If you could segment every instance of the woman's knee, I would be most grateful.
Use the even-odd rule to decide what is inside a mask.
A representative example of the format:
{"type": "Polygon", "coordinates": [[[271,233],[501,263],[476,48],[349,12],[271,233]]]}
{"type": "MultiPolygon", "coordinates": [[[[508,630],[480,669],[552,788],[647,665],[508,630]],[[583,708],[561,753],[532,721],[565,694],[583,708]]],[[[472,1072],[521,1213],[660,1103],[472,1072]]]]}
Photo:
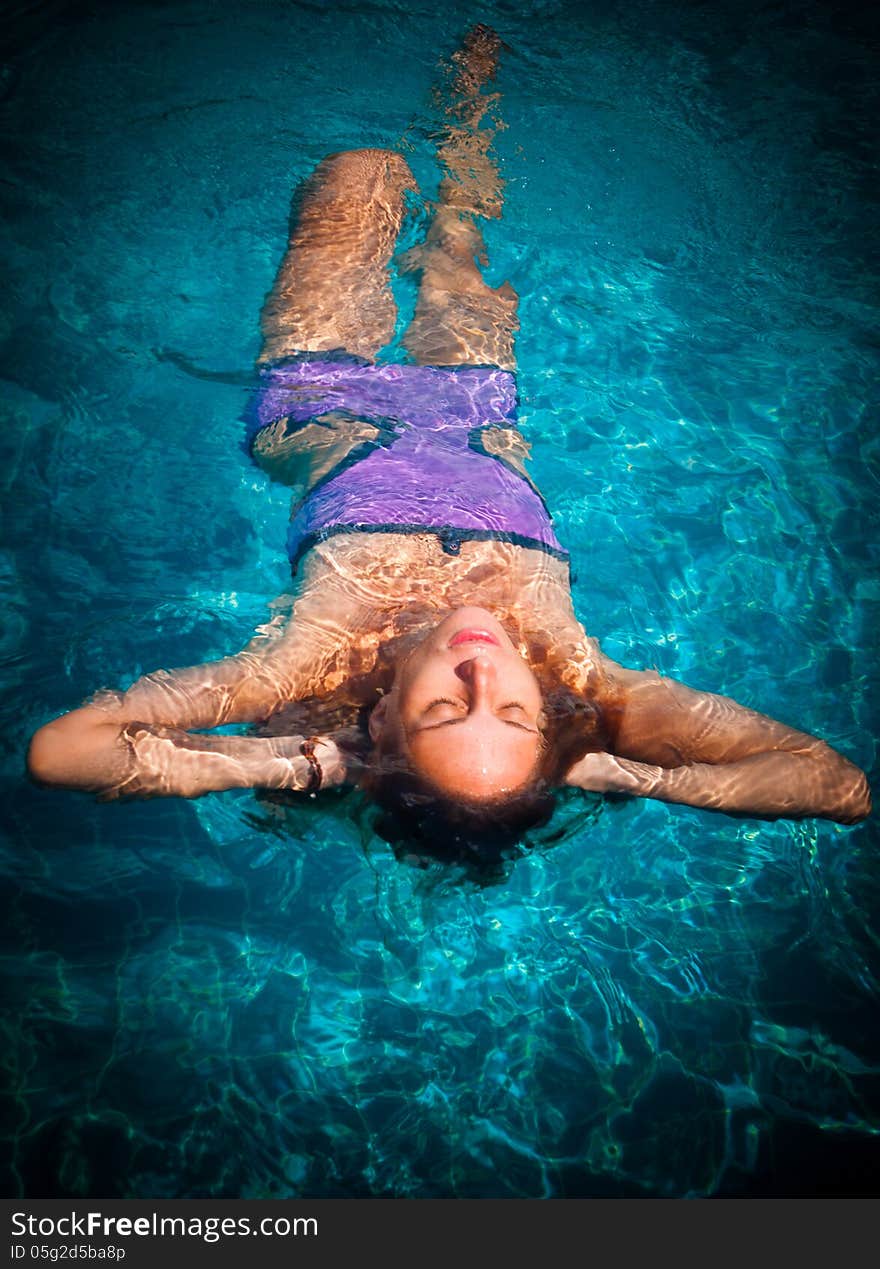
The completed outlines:
{"type": "Polygon", "coordinates": [[[349,197],[360,192],[369,197],[375,197],[381,190],[387,194],[402,196],[406,190],[416,190],[416,182],[406,161],[401,155],[392,150],[380,148],[344,150],[326,157],[318,166],[313,177],[329,193],[344,193],[349,197]]]}

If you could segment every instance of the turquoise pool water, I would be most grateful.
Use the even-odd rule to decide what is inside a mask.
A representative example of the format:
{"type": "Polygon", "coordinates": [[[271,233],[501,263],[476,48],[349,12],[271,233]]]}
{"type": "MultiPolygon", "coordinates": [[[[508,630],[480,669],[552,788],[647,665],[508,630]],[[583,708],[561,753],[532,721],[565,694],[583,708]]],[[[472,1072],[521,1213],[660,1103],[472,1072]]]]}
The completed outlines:
{"type": "MultiPolygon", "coordinates": [[[[3,411],[3,950],[7,989],[2,1130],[8,1193],[35,1196],[670,1196],[877,1193],[880,1094],[877,827],[743,821],[645,802],[562,807],[557,827],[491,885],[398,862],[349,801],[330,801],[282,820],[248,794],[114,807],[29,787],[22,770],[30,732],[98,687],[238,649],[288,582],[284,548],[288,496],[244,460],[238,423],[257,346],[257,314],[282,250],[291,189],[328,150],[401,144],[428,197],[435,190],[436,64],[474,19],[493,22],[509,45],[497,82],[508,127],[497,139],[508,191],[505,217],[488,228],[492,281],[509,277],[521,295],[521,423],[534,445],[533,469],[574,557],[577,613],[613,657],[719,691],[821,735],[876,775],[877,695],[877,57],[867,19],[832,5],[623,3],[411,4],[56,3],[18,5],[0,78],[7,274],[0,335],[3,411]]],[[[403,318],[414,298],[399,282],[403,318]]]]}

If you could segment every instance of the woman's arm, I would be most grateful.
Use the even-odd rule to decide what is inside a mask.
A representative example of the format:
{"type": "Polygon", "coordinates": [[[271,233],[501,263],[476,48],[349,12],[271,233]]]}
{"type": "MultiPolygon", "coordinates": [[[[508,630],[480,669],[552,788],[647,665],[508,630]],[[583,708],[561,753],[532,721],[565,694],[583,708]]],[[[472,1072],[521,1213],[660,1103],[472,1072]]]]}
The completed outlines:
{"type": "Polygon", "coordinates": [[[104,801],[135,797],[178,796],[189,798],[234,788],[260,788],[310,791],[344,782],[346,775],[346,762],[332,737],[263,737],[194,735],[180,729],[135,722],[120,728],[113,723],[77,720],[71,725],[72,714],[59,721],[71,729],[70,743],[65,743],[63,733],[45,728],[33,739],[28,760],[31,775],[40,783],[95,793],[104,801]]]}
{"type": "MultiPolygon", "coordinates": [[[[212,663],[146,675],[125,692],[100,692],[91,702],[45,725],[33,736],[28,753],[28,771],[40,784],[95,792],[105,797],[167,795],[193,796],[213,790],[236,787],[306,787],[288,782],[299,777],[288,768],[291,757],[298,769],[300,754],[277,753],[278,738],[188,736],[188,732],[265,719],[283,704],[315,692],[338,660],[358,617],[342,597],[336,596],[333,579],[325,579],[322,587],[313,586],[295,603],[288,619],[265,625],[240,653],[212,663]],[[329,602],[334,621],[325,619],[329,602]]],[[[336,761],[328,761],[328,768],[338,773],[336,761]]]]}
{"type": "Polygon", "coordinates": [[[113,796],[124,787],[147,797],[154,780],[148,765],[142,761],[147,756],[132,743],[137,731],[163,730],[178,737],[182,765],[186,768],[185,785],[192,783],[193,758],[183,739],[188,737],[187,728],[209,728],[226,722],[246,721],[252,709],[237,709],[244,697],[257,708],[257,697],[247,679],[247,664],[231,657],[221,662],[175,671],[161,671],[138,680],[127,692],[100,692],[93,701],[41,727],[31,740],[27,757],[28,774],[43,786],[68,788],[113,796]]]}
{"type": "Polygon", "coordinates": [[[652,672],[630,671],[605,660],[604,666],[620,697],[615,753],[588,754],[568,772],[567,783],[595,791],[625,793],[730,813],[768,818],[822,817],[849,824],[865,818],[871,811],[871,795],[864,772],[822,741],[742,706],[728,698],[694,690],[652,672]]]}

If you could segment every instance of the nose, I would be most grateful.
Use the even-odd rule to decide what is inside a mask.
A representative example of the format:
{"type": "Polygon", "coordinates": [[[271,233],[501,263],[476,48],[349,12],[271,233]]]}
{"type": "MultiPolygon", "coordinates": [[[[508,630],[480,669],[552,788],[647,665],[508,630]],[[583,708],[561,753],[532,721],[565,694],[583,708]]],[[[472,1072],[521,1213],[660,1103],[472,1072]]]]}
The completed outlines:
{"type": "Polygon", "coordinates": [[[479,703],[491,685],[495,675],[495,667],[491,659],[484,654],[479,653],[461,662],[455,667],[455,674],[469,687],[473,703],[479,703]]]}

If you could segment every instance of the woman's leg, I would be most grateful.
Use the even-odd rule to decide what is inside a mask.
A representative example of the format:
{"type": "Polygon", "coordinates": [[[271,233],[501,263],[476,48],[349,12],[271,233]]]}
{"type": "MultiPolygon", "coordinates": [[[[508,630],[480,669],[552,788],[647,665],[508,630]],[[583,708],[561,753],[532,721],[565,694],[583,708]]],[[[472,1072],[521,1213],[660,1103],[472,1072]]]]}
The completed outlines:
{"type": "Polygon", "coordinates": [[[397,309],[389,285],[388,265],[404,212],[404,193],[417,187],[405,159],[388,150],[373,149],[342,152],[323,160],[301,190],[296,200],[287,252],[261,314],[263,345],[258,362],[267,363],[301,351],[319,352],[340,349],[371,359],[393,336],[397,309]]]}
{"type": "Polygon", "coordinates": [[[440,185],[438,206],[424,244],[409,255],[410,264],[422,272],[414,317],[404,335],[404,345],[416,362],[441,365],[490,364],[513,370],[515,363],[513,344],[518,327],[516,291],[506,282],[494,290],[485,283],[477,263],[486,263],[485,245],[476,219],[501,216],[503,183],[490,150],[498,124],[490,115],[499,97],[480,90],[494,76],[501,40],[487,27],[477,26],[466,36],[461,49],[453,55],[453,78],[446,112],[449,117],[437,155],[447,171],[440,185]],[[489,127],[479,126],[489,113],[489,127]]]}

